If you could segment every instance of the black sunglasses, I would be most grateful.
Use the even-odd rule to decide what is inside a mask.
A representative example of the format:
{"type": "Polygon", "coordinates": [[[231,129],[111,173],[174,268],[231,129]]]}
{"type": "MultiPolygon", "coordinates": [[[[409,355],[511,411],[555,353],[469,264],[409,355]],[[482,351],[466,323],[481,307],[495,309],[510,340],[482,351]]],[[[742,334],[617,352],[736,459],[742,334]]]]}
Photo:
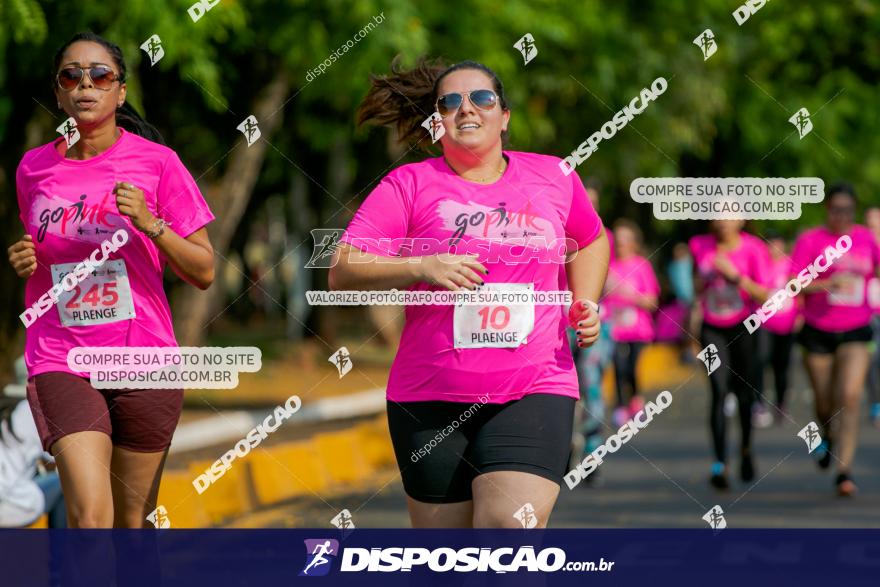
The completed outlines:
{"type": "Polygon", "coordinates": [[[86,68],[75,66],[66,67],[59,71],[56,77],[58,85],[62,90],[71,91],[80,85],[86,72],[95,88],[104,91],[109,91],[115,81],[122,81],[122,78],[115,73],[109,66],[103,65],[94,65],[96,66],[86,68]]]}
{"type": "Polygon", "coordinates": [[[493,90],[481,89],[465,93],[450,93],[439,97],[436,102],[435,107],[442,117],[445,117],[459,108],[463,101],[465,94],[475,107],[485,111],[492,110],[498,102],[498,97],[493,90]]]}

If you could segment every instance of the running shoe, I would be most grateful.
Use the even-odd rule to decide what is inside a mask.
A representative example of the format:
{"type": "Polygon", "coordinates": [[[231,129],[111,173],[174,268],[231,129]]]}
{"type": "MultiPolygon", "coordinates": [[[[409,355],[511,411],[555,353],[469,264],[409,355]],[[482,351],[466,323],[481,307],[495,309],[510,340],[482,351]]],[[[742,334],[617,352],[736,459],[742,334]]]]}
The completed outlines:
{"type": "Polygon", "coordinates": [[[838,496],[843,497],[851,497],[857,492],[858,488],[851,478],[847,473],[841,472],[836,477],[835,483],[837,490],[838,496]]]}
{"type": "Polygon", "coordinates": [[[717,489],[722,490],[729,489],[729,483],[726,475],[724,462],[716,462],[712,464],[711,471],[710,484],[717,489]]]}
{"type": "Polygon", "coordinates": [[[813,455],[819,468],[823,469],[827,469],[830,465],[832,457],[831,450],[831,443],[830,439],[824,439],[820,444],[813,452],[813,455]]]}
{"type": "Polygon", "coordinates": [[[773,423],[773,418],[766,406],[762,403],[755,403],[752,410],[752,425],[756,428],[769,428],[773,423]]]}
{"type": "Polygon", "coordinates": [[[629,418],[634,418],[638,413],[644,409],[645,404],[643,399],[639,396],[634,396],[630,401],[628,408],[629,412],[629,418]]]}
{"type": "Polygon", "coordinates": [[[737,401],[732,393],[729,393],[725,396],[723,409],[725,417],[732,418],[736,414],[737,408],[737,401]]]}
{"type": "Polygon", "coordinates": [[[615,428],[619,428],[621,426],[629,420],[629,410],[625,407],[622,406],[614,409],[612,416],[612,420],[615,428]]]}
{"type": "Polygon", "coordinates": [[[873,427],[880,428],[880,402],[871,405],[869,415],[870,421],[873,427]]]}
{"type": "Polygon", "coordinates": [[[740,466],[740,477],[742,481],[747,483],[753,481],[755,477],[755,469],[752,457],[750,453],[742,454],[740,466]]]}

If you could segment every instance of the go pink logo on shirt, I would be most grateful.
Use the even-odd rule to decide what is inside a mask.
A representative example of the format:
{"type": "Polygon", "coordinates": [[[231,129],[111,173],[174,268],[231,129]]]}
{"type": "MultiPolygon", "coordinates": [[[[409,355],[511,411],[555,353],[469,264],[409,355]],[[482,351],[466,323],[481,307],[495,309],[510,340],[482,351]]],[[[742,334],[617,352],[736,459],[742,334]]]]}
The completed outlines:
{"type": "Polygon", "coordinates": [[[499,202],[495,208],[471,202],[464,204],[451,200],[445,200],[438,205],[438,213],[442,220],[444,229],[453,231],[449,244],[457,244],[465,236],[498,239],[542,236],[549,241],[556,237],[550,221],[538,215],[531,207],[530,201],[522,209],[513,211],[507,209],[505,202],[499,202]]]}
{"type": "Polygon", "coordinates": [[[63,238],[68,236],[80,239],[102,241],[102,234],[112,234],[116,229],[126,227],[117,211],[113,194],[109,192],[98,203],[87,204],[87,194],[82,194],[73,203],[63,198],[40,193],[36,195],[32,209],[32,224],[38,227],[36,237],[37,242],[43,242],[47,233],[52,232],[63,238]]]}

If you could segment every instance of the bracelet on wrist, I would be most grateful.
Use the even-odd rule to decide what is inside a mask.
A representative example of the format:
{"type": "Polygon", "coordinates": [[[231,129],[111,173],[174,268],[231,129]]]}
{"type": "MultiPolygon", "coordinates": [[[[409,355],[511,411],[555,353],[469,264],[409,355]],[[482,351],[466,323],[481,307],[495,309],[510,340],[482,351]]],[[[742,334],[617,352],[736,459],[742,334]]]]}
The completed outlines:
{"type": "Polygon", "coordinates": [[[143,231],[146,236],[152,240],[157,238],[163,234],[166,226],[171,226],[171,223],[168,222],[161,218],[157,218],[152,224],[150,230],[143,231]]]}

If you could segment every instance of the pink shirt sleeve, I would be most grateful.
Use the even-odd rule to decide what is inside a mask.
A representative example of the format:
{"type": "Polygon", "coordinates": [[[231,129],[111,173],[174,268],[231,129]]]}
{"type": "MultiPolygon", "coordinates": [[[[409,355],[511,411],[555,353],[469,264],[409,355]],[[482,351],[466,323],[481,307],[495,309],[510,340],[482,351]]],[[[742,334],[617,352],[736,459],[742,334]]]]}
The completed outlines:
{"type": "Polygon", "coordinates": [[[159,215],[170,224],[172,229],[184,239],[213,220],[214,216],[210,210],[193,178],[175,152],[167,158],[160,178],[156,196],[159,215]]]}
{"type": "Polygon", "coordinates": [[[570,238],[577,242],[577,249],[584,248],[595,240],[603,226],[601,220],[589,200],[588,195],[578,174],[573,172],[570,176],[572,184],[572,202],[564,226],[565,238],[570,238]]]}
{"type": "Polygon", "coordinates": [[[391,240],[404,238],[408,235],[409,221],[412,198],[407,195],[397,179],[389,174],[371,192],[360,207],[348,226],[340,241],[347,243],[367,253],[382,256],[395,256],[400,252],[391,246],[391,240]]]}

